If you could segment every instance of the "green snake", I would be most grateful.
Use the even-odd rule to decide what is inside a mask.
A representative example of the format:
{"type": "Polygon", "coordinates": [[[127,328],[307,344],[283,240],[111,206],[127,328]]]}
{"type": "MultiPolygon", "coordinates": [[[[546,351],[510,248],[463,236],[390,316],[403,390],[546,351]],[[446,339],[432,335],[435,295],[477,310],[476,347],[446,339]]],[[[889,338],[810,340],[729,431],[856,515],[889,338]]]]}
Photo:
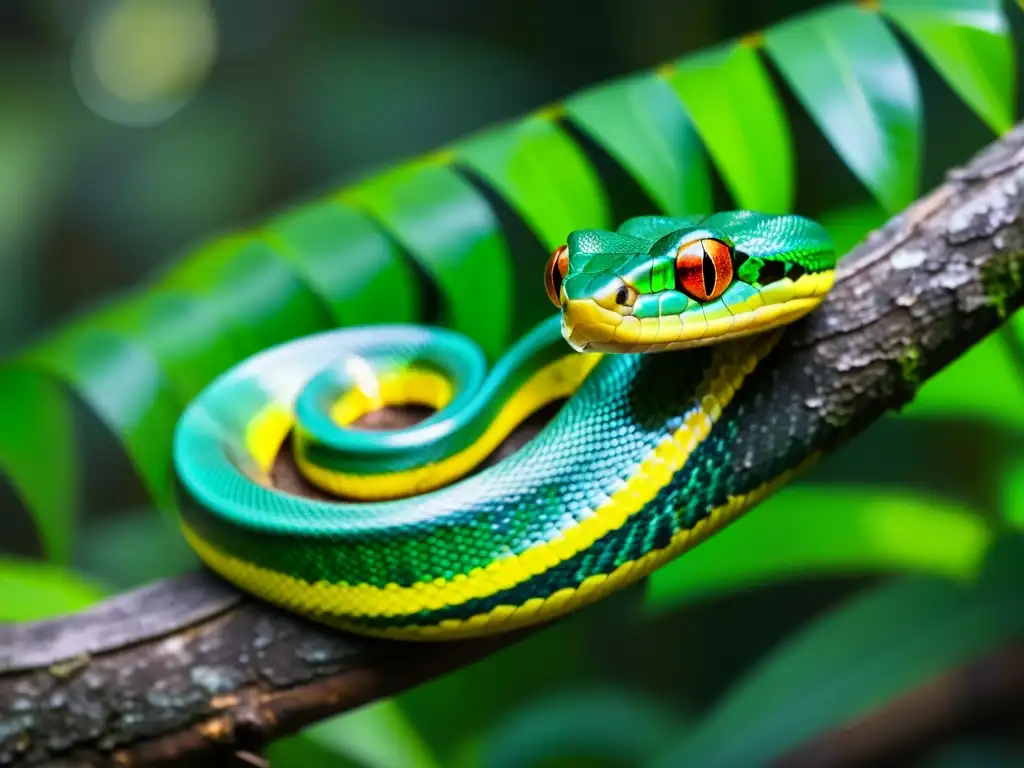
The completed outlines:
{"type": "MultiPolygon", "coordinates": [[[[636,217],[613,232],[589,229],[572,232],[546,263],[543,285],[558,311],[520,338],[490,370],[476,343],[460,334],[435,326],[381,325],[330,330],[267,349],[220,376],[189,404],[178,423],[173,450],[184,535],[206,565],[247,592],[307,617],[361,634],[416,640],[442,640],[491,634],[550,620],[635,582],[745,512],[793,469],[782,460],[754,461],[731,443],[746,412],[729,404],[778,337],[780,328],[817,307],[833,285],[836,255],[824,227],[806,218],[737,211],[690,218],[636,217]],[[543,406],[565,400],[550,422],[522,447],[484,469],[479,466],[520,423],[543,406]],[[385,406],[412,403],[430,406],[434,413],[412,426],[386,432],[360,428],[358,419],[385,406]],[[313,497],[277,489],[271,474],[281,449],[289,449],[302,476],[326,493],[313,497]]],[[[773,434],[762,435],[770,455],[773,434]]]]}

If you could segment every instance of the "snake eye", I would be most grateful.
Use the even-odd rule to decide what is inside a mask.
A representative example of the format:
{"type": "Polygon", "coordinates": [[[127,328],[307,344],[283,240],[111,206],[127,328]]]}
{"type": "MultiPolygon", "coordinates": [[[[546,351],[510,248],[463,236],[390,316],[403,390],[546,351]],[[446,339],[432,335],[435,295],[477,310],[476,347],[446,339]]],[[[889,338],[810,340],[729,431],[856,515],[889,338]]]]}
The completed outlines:
{"type": "Polygon", "coordinates": [[[560,295],[561,286],[568,270],[568,245],[561,245],[553,252],[546,265],[544,276],[545,289],[550,300],[556,308],[561,308],[560,295]]]}
{"type": "Polygon", "coordinates": [[[675,267],[676,288],[700,302],[705,303],[716,299],[722,295],[732,282],[734,277],[731,248],[728,244],[717,239],[705,238],[683,244],[676,252],[675,267]]]}

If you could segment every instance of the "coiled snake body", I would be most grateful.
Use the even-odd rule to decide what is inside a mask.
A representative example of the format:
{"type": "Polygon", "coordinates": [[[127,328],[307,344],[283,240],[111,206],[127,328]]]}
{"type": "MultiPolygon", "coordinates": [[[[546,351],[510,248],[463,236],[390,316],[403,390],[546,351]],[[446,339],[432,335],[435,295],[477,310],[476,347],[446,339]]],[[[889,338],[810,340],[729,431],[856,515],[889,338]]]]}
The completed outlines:
{"type": "Polygon", "coordinates": [[[750,508],[785,468],[770,460],[738,481],[736,469],[745,460],[729,444],[740,417],[728,408],[733,396],[779,336],[774,330],[813,310],[832,286],[836,254],[822,226],[805,218],[737,211],[696,218],[638,217],[614,231],[576,230],[547,263],[544,286],[559,311],[516,342],[490,372],[475,343],[442,328],[404,325],[373,326],[320,333],[264,351],[216,379],[184,412],[175,435],[174,454],[184,535],[207,565],[245,590],[288,609],[358,633],[407,639],[436,640],[491,634],[551,619],[638,580],[750,508]],[[569,399],[537,436],[511,455],[484,470],[470,474],[528,415],[563,397],[569,399]],[[289,434],[297,466],[310,482],[341,498],[328,500],[292,495],[274,488],[268,472],[289,434]],[[351,424],[381,406],[416,402],[435,407],[433,415],[406,429],[373,433],[351,424]]]}

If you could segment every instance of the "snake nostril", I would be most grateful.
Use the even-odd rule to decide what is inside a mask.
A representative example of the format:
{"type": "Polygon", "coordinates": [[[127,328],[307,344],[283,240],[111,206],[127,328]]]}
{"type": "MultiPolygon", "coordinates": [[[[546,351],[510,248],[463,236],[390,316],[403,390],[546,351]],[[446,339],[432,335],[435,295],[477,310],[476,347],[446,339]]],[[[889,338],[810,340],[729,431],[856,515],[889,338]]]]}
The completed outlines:
{"type": "Polygon", "coordinates": [[[603,302],[605,307],[620,314],[625,313],[630,313],[638,298],[638,292],[631,286],[627,283],[621,283],[617,288],[614,294],[609,296],[603,302]]]}

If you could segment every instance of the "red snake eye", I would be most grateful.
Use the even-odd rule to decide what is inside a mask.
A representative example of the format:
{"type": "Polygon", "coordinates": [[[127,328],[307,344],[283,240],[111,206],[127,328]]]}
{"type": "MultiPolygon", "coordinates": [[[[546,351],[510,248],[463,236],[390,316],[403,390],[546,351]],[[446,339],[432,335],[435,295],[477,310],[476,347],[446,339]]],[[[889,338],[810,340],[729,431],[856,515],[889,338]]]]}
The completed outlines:
{"type": "Polygon", "coordinates": [[[544,282],[547,295],[556,308],[561,308],[560,295],[560,288],[568,270],[568,245],[560,245],[552,254],[545,267],[544,282]]]}
{"type": "Polygon", "coordinates": [[[715,300],[721,296],[733,281],[733,267],[731,247],[718,239],[704,238],[683,244],[676,252],[675,268],[676,288],[703,303],[715,300]]]}

